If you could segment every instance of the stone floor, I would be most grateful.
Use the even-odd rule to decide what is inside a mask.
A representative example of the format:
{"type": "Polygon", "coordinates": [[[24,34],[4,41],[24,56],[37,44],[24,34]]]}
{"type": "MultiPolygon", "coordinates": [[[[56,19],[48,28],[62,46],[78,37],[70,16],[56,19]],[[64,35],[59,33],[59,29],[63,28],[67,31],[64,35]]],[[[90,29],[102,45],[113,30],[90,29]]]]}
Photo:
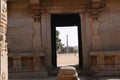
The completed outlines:
{"type": "MultiPolygon", "coordinates": [[[[51,77],[43,78],[28,78],[16,79],[18,78],[12,79],[8,79],[11,80],[57,80],[57,77],[55,76],[49,76],[51,77]]],[[[120,77],[101,77],[98,79],[89,79],[90,80],[120,80],[120,77]]],[[[88,80],[88,79],[87,77],[83,76],[82,77],[81,75],[80,80],[88,80]]]]}
{"type": "MultiPolygon", "coordinates": [[[[57,77],[55,76],[50,76],[52,77],[42,78],[24,78],[20,79],[16,78],[12,79],[12,78],[8,80],[57,80],[57,77]]],[[[81,80],[88,80],[84,77],[81,77],[81,80]]]]}

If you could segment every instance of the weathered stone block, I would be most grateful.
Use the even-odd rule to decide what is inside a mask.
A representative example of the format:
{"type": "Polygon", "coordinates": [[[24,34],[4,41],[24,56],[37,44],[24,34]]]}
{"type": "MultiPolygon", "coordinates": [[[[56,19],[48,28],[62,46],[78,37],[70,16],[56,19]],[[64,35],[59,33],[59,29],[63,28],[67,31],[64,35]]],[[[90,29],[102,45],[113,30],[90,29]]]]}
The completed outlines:
{"type": "Polygon", "coordinates": [[[57,80],[79,80],[77,71],[76,70],[74,67],[64,66],[66,67],[61,67],[60,71],[59,72],[57,80]]]}
{"type": "Polygon", "coordinates": [[[65,67],[61,67],[60,71],[59,72],[59,76],[66,75],[75,75],[76,73],[76,69],[74,67],[70,67],[66,66],[65,67]]]}

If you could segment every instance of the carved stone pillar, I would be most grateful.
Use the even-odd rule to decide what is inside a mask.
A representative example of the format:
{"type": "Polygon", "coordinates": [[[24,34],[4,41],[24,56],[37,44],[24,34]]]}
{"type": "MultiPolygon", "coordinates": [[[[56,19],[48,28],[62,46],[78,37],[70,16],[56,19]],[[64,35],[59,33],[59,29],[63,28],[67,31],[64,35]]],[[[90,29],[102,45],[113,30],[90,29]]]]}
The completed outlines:
{"type": "Polygon", "coordinates": [[[34,16],[33,30],[33,39],[32,37],[33,41],[33,50],[36,51],[42,51],[42,37],[41,26],[40,17],[42,16],[34,16]]]}
{"type": "Polygon", "coordinates": [[[91,41],[90,50],[93,51],[101,51],[102,50],[101,37],[100,32],[101,34],[100,29],[101,31],[100,26],[100,19],[99,21],[100,13],[104,10],[105,4],[105,0],[89,0],[87,5],[87,9],[89,13],[90,17],[90,21],[91,35],[91,41]]]}
{"type": "Polygon", "coordinates": [[[45,56],[43,44],[42,39],[42,28],[41,19],[41,15],[43,11],[42,5],[40,1],[41,0],[30,0],[30,6],[29,11],[31,15],[31,16],[34,20],[32,30],[33,28],[32,43],[33,50],[34,56],[33,54],[34,68],[35,73],[36,71],[40,72],[40,75],[41,73],[43,77],[46,77],[48,74],[46,69],[45,68],[44,62],[45,60],[45,56]]]}
{"type": "Polygon", "coordinates": [[[7,49],[6,36],[7,22],[7,5],[6,1],[8,0],[0,0],[0,80],[8,80],[8,56],[7,49]]]}
{"type": "Polygon", "coordinates": [[[91,51],[98,51],[102,50],[101,39],[101,34],[100,36],[101,31],[100,33],[101,28],[100,27],[100,22],[97,18],[91,17],[90,16],[91,29],[91,44],[90,48],[91,46],[91,51]]]}
{"type": "Polygon", "coordinates": [[[42,52],[43,51],[42,40],[42,31],[41,20],[42,8],[40,0],[30,0],[30,6],[29,11],[31,15],[34,20],[33,25],[33,35],[31,36],[33,36],[32,40],[33,38],[32,42],[33,40],[32,44],[33,42],[33,51],[38,52],[42,52]]]}

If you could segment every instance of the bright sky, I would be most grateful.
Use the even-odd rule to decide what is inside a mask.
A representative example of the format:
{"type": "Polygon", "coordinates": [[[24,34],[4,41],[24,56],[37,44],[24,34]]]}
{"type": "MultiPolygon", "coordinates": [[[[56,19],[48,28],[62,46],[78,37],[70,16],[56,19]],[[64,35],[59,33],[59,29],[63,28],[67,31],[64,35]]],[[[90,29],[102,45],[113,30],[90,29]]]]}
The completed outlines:
{"type": "Polygon", "coordinates": [[[72,26],[68,27],[56,27],[56,31],[57,29],[60,33],[59,37],[61,40],[61,41],[64,45],[65,47],[66,45],[66,41],[67,43],[66,36],[67,34],[68,36],[68,46],[78,46],[78,33],[77,26],[72,26]]]}

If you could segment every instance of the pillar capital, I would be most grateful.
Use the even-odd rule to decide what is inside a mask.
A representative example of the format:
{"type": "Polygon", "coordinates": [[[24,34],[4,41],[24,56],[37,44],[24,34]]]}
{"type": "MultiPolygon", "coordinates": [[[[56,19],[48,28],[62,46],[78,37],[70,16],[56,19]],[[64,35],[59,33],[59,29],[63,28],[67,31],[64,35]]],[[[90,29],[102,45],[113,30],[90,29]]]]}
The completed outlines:
{"type": "Polygon", "coordinates": [[[33,15],[32,18],[34,19],[34,23],[36,21],[41,22],[41,14],[39,15],[33,15]]]}
{"type": "Polygon", "coordinates": [[[30,0],[29,3],[30,4],[28,10],[30,14],[31,14],[33,18],[37,18],[38,19],[39,18],[40,20],[41,16],[42,12],[43,12],[43,8],[41,3],[40,0],[30,0]]]}
{"type": "Polygon", "coordinates": [[[87,10],[89,14],[90,17],[94,19],[96,19],[100,17],[100,12],[101,14],[102,10],[103,12],[106,4],[106,0],[88,0],[87,6],[87,10]]]}
{"type": "Polygon", "coordinates": [[[90,25],[91,31],[91,41],[90,50],[93,51],[101,51],[102,49],[101,36],[100,32],[101,33],[100,25],[100,21],[99,18],[102,11],[103,13],[106,4],[106,0],[90,0],[86,1],[88,2],[86,7],[87,9],[88,14],[89,14],[90,19],[90,23],[91,27],[90,25]]]}

